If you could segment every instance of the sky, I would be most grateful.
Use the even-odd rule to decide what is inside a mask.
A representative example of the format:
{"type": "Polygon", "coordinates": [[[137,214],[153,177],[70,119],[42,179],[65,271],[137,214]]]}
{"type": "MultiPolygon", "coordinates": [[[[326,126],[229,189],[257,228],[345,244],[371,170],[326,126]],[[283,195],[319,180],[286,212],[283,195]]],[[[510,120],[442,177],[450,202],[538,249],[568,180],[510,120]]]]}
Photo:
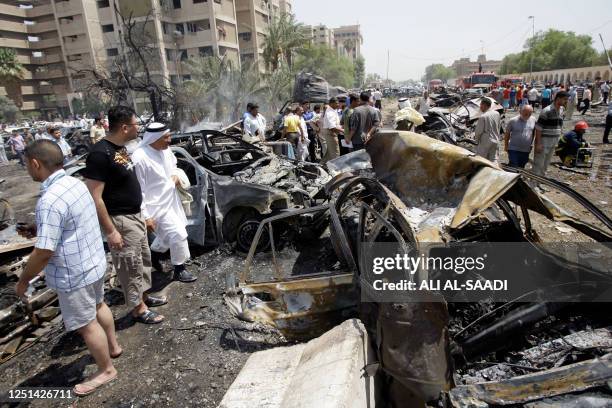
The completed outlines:
{"type": "Polygon", "coordinates": [[[506,54],[521,51],[526,39],[531,36],[532,26],[529,16],[535,16],[535,32],[552,28],[593,36],[593,45],[599,53],[603,50],[598,33],[602,35],[608,49],[612,48],[612,0],[527,0],[473,2],[469,1],[399,0],[293,0],[293,7],[297,20],[306,24],[324,24],[329,27],[345,25],[360,24],[363,37],[362,53],[366,61],[366,73],[378,73],[384,78],[387,74],[387,56],[389,55],[389,77],[397,81],[421,78],[427,65],[434,63],[450,64],[459,57],[470,57],[473,61],[483,49],[488,59],[501,59],[506,54]]]}

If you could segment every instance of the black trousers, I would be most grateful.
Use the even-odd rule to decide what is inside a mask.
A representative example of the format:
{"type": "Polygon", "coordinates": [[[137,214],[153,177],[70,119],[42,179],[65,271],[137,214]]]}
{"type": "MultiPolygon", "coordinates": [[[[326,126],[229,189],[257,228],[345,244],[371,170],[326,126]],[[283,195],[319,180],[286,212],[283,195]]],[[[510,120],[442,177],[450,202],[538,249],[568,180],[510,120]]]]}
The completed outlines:
{"type": "Polygon", "coordinates": [[[582,109],[580,109],[581,114],[583,115],[587,112],[590,107],[590,105],[591,101],[586,99],[582,101],[582,109]]]}
{"type": "Polygon", "coordinates": [[[609,143],[609,138],[610,132],[612,129],[612,115],[610,114],[608,114],[606,118],[605,128],[604,132],[603,141],[605,143],[609,143]]]}
{"type": "Polygon", "coordinates": [[[604,92],[603,95],[603,103],[604,105],[608,103],[609,92],[604,92]]]}

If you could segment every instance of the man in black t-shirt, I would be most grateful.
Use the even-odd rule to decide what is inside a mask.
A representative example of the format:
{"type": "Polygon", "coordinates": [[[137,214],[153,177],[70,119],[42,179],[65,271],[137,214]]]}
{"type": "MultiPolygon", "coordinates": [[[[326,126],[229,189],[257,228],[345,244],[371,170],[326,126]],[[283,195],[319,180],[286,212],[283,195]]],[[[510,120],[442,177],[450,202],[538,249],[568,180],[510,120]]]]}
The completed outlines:
{"type": "Polygon", "coordinates": [[[117,106],[109,110],[109,135],[94,145],[88,156],[84,173],[87,185],[96,205],[99,221],[106,236],[116,271],[123,290],[126,304],[135,320],[148,324],[161,323],[165,317],[147,308],[168,303],[165,298],[151,296],[145,293],[151,286],[151,255],[147,238],[147,229],[141,211],[142,195],[139,183],[134,170],[134,166],[125,146],[128,142],[137,138],[139,125],[134,111],[130,107],[117,106]]]}

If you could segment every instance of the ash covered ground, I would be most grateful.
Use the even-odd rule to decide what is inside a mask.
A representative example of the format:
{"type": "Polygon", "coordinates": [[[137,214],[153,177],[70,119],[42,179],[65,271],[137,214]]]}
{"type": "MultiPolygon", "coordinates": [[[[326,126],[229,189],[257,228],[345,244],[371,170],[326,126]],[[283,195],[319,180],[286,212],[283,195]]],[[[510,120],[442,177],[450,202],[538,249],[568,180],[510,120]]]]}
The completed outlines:
{"type": "MultiPolygon", "coordinates": [[[[213,407],[217,405],[251,353],[287,343],[280,335],[265,327],[241,322],[231,316],[222,299],[226,272],[242,268],[245,256],[235,252],[230,248],[214,249],[194,249],[194,262],[187,268],[200,278],[193,284],[170,283],[167,276],[154,273],[155,288],[169,296],[169,304],[158,309],[167,319],[163,324],[156,326],[135,325],[126,314],[121,295],[114,291],[108,292],[107,299],[115,316],[118,337],[125,353],[115,362],[120,375],[113,383],[104,387],[92,395],[77,401],[74,406],[85,407],[139,407],[150,406],[213,407]]],[[[54,387],[74,385],[90,374],[96,367],[80,337],[58,330],[47,341],[41,342],[0,366],[0,394],[15,386],[54,387]]],[[[596,107],[584,117],[578,114],[564,127],[569,130],[577,120],[585,119],[591,126],[585,138],[597,149],[594,168],[583,174],[566,171],[551,165],[548,176],[568,184],[610,215],[612,147],[601,144],[605,114],[603,107],[596,107]]],[[[10,200],[18,221],[31,221],[39,188],[17,164],[0,167],[0,177],[7,181],[1,185],[1,197],[10,200]]],[[[571,230],[561,230],[550,223],[536,221],[535,227],[544,241],[569,241],[573,239],[571,230]]],[[[578,207],[564,196],[552,197],[557,203],[578,214],[587,214],[586,210],[578,207]]],[[[390,128],[397,103],[392,100],[385,100],[385,126],[390,128]]],[[[34,407],[67,406],[67,403],[40,401],[18,405],[34,407]]],[[[460,327],[466,323],[461,320],[455,323],[460,327]]],[[[506,162],[506,154],[502,153],[502,162],[506,162]]],[[[509,111],[508,117],[517,114],[509,111]]]]}

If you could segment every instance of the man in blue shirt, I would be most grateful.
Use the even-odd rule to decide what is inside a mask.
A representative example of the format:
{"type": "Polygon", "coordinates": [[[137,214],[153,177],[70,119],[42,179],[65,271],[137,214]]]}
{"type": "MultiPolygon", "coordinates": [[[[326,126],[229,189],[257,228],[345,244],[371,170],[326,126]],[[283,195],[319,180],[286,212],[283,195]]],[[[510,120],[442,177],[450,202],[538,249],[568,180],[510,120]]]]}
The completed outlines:
{"type": "Polygon", "coordinates": [[[541,95],[541,104],[542,110],[551,104],[552,93],[552,90],[550,89],[550,85],[546,85],[545,89],[542,90],[541,95]]]}
{"type": "Polygon", "coordinates": [[[27,147],[25,153],[27,169],[33,180],[41,183],[41,196],[36,207],[36,225],[20,230],[21,234],[29,237],[36,236],[37,242],[16,287],[17,296],[23,297],[31,280],[44,271],[47,285],[56,291],[66,331],[77,330],[84,339],[98,367],[97,371],[84,382],[75,386],[74,393],[80,396],[87,395],[116,378],[117,372],[110,358],[119,356],[122,352],[115,335],[114,320],[111,312],[104,302],[104,277],[106,270],[106,258],[94,202],[86,186],[80,180],[66,175],[62,167],[64,157],[58,145],[48,140],[37,140],[27,147]]]}

